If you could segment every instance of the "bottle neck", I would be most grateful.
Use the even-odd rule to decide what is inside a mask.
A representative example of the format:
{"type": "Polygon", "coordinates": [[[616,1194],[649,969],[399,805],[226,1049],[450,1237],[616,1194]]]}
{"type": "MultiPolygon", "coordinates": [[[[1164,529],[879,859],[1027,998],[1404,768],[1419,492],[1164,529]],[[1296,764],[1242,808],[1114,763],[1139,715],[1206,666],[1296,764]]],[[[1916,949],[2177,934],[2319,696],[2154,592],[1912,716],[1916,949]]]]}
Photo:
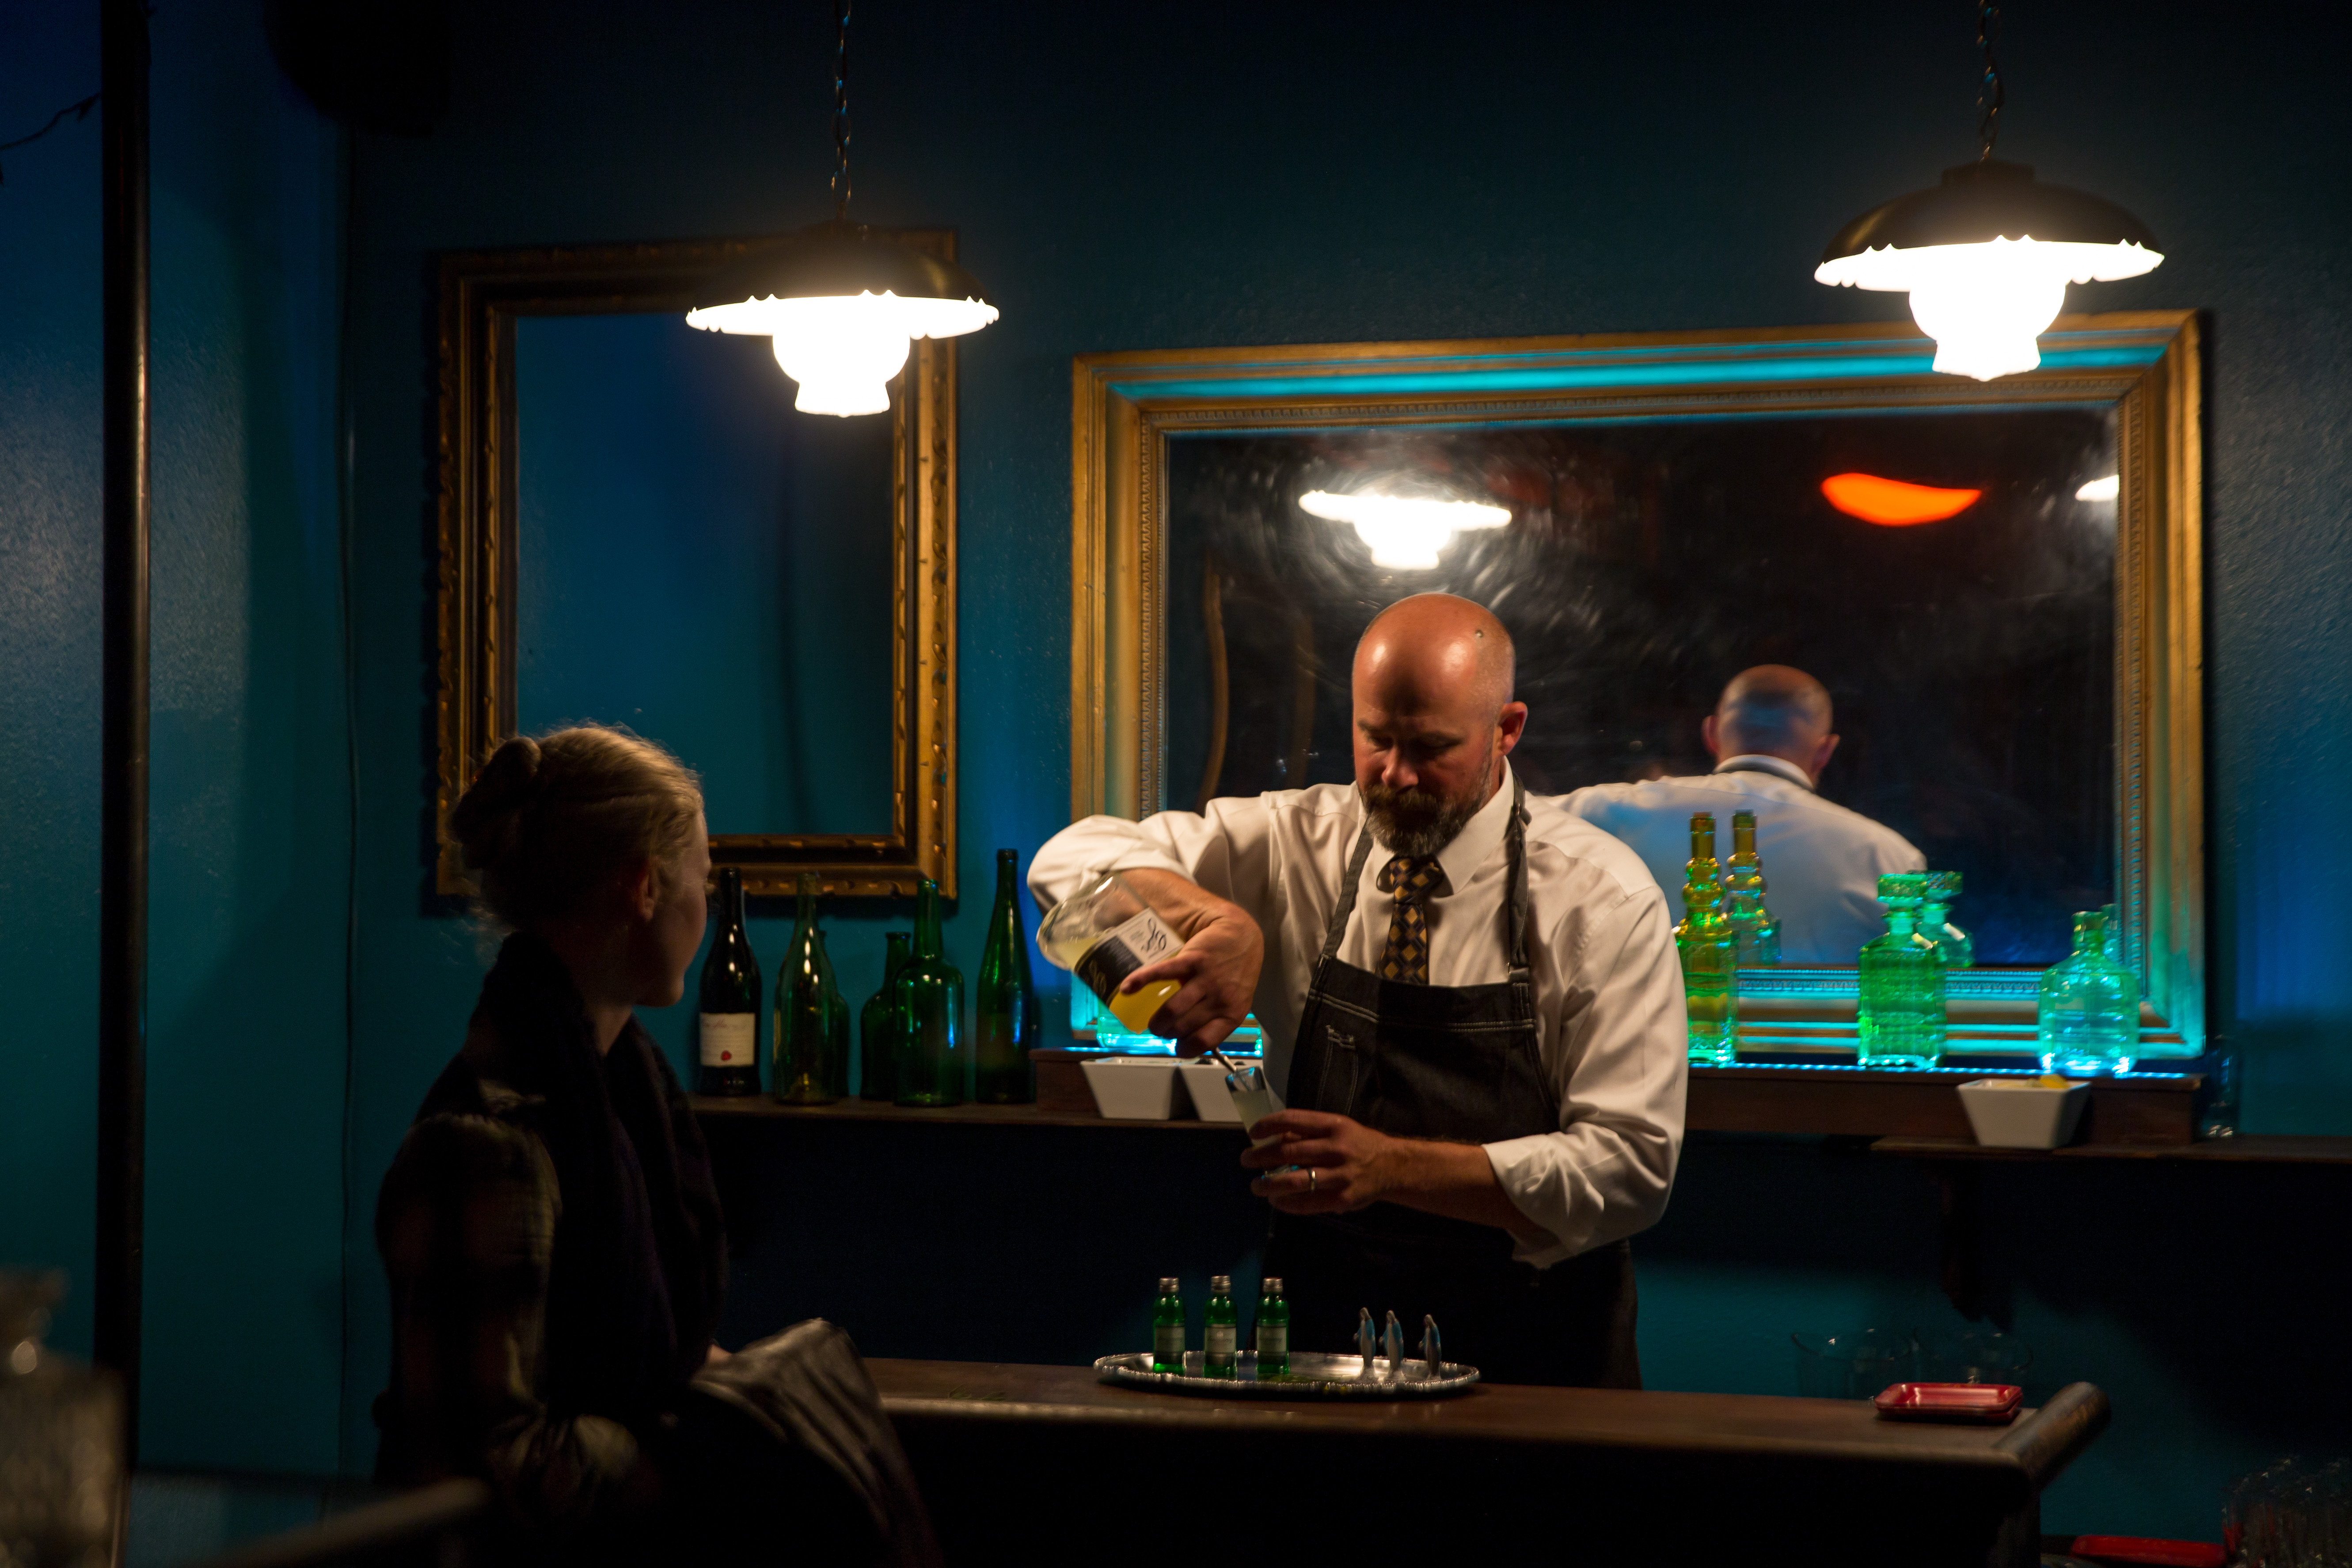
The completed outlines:
{"type": "Polygon", "coordinates": [[[740,929],[744,922],[745,899],[740,872],[730,867],[719,873],[719,900],[723,921],[730,929],[740,929]]]}
{"type": "Polygon", "coordinates": [[[894,975],[906,963],[910,952],[910,941],[905,933],[892,932],[886,937],[886,976],[894,975]]]}
{"type": "Polygon", "coordinates": [[[913,948],[915,956],[927,960],[935,960],[943,955],[939,891],[935,882],[926,878],[919,885],[913,948]]]}
{"type": "Polygon", "coordinates": [[[1017,886],[1016,858],[1011,851],[999,853],[997,868],[996,894],[1000,901],[1011,900],[1015,896],[1017,886]]]}

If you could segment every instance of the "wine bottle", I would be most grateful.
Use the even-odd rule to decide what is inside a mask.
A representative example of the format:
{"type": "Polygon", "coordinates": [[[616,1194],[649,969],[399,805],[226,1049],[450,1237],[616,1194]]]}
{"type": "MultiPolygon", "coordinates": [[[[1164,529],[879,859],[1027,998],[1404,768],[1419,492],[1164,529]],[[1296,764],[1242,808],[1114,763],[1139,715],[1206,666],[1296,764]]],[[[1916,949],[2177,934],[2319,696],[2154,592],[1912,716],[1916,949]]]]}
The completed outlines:
{"type": "MultiPolygon", "coordinates": [[[[834,989],[829,1012],[829,1048],[827,1055],[830,1097],[836,1100],[848,1096],[852,1042],[851,1016],[845,996],[842,995],[836,985],[834,989]]],[[[820,929],[814,933],[829,985],[834,973],[825,945],[824,932],[820,929]]]]}
{"type": "Polygon", "coordinates": [[[963,981],[961,972],[947,963],[944,955],[939,889],[935,881],[926,877],[919,881],[914,949],[894,984],[898,1054],[894,1076],[897,1105],[919,1107],[950,1107],[964,1101],[967,1047],[962,1032],[963,981]]]}
{"type": "Polygon", "coordinates": [[[773,1027],[773,1094],[780,1102],[822,1105],[838,1098],[835,1058],[846,1045],[846,1013],[817,928],[817,878],[804,871],[798,880],[798,920],[779,976],[773,1027]]]}
{"type": "Polygon", "coordinates": [[[911,933],[893,931],[887,934],[884,982],[863,1006],[860,1023],[859,1099],[871,1101],[888,1101],[895,1099],[894,1074],[896,1051],[895,1014],[892,1005],[893,984],[910,954],[911,933]]]}
{"type": "Polygon", "coordinates": [[[1039,1007],[1029,961],[1029,949],[1019,911],[1015,850],[1001,848],[998,852],[995,900],[977,980],[974,1022],[977,1101],[998,1104],[1028,1103],[1035,1099],[1030,1051],[1038,1039],[1039,1007]]]}
{"type": "Polygon", "coordinates": [[[1727,1065],[1737,1058],[1737,935],[1724,910],[1726,897],[1715,848],[1715,817],[1703,812],[1690,818],[1691,854],[1683,893],[1685,915],[1674,931],[1685,984],[1688,1059],[1702,1065],[1727,1065]]]}
{"type": "Polygon", "coordinates": [[[757,1095],[761,1087],[758,1039],[762,985],[761,971],[748,940],[744,921],[744,897],[740,870],[730,866],[717,872],[719,922],[701,972],[698,994],[699,1092],[714,1096],[757,1095]]]}

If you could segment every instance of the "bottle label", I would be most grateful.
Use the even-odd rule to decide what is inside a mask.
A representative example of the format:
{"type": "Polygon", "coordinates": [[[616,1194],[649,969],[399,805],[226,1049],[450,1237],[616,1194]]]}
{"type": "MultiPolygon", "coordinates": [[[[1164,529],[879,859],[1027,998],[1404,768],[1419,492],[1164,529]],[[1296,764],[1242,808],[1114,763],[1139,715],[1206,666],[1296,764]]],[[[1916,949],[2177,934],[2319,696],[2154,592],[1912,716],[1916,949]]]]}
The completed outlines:
{"type": "Polygon", "coordinates": [[[1287,1357],[1287,1325],[1261,1322],[1256,1329],[1257,1351],[1262,1362],[1287,1357]]]}
{"type": "Polygon", "coordinates": [[[1075,972],[1107,1003],[1117,994],[1121,983],[1138,969],[1172,956],[1182,945],[1155,913],[1148,908],[1102,937],[1077,963],[1075,972]]]}
{"type": "Polygon", "coordinates": [[[1215,1323],[1206,1326],[1204,1340],[1204,1363],[1214,1365],[1231,1365],[1236,1358],[1237,1345],[1237,1326],[1230,1323],[1215,1323]]]}
{"type": "Polygon", "coordinates": [[[1154,1362],[1175,1364],[1181,1367],[1185,1351],[1185,1330],[1183,1324],[1155,1325],[1154,1335],[1154,1362]]]}
{"type": "Polygon", "coordinates": [[[757,1066],[756,1015],[701,1013],[699,1016],[700,1064],[711,1068],[739,1068],[757,1066]]]}

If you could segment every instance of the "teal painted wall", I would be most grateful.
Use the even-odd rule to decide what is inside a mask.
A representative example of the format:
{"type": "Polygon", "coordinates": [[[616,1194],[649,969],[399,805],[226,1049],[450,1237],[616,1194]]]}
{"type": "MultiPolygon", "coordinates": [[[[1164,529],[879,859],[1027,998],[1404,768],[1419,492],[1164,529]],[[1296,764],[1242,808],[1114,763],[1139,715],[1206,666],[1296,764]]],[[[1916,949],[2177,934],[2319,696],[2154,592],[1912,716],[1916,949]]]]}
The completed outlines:
{"type": "MultiPolygon", "coordinates": [[[[452,116],[426,141],[356,138],[352,224],[360,931],[348,1146],[339,1146],[341,968],[340,742],[327,431],[333,294],[331,139],[269,76],[249,10],[169,6],[158,18],[159,406],[158,828],[157,1165],[151,1442],[288,1467],[365,1468],[386,1340],[368,1220],[375,1184],[425,1085],[455,1045],[481,970],[478,935],[430,894],[431,253],[446,247],[772,231],[824,216],[830,23],[820,7],[534,3],[465,14],[452,116]],[[339,1432],[331,1207],[351,1162],[339,1432]]],[[[1846,4],[1770,16],[1738,8],[1299,6],[1269,9],[871,6],[856,21],[857,214],[875,223],[950,224],[1006,313],[962,358],[962,857],[950,951],[977,952],[993,847],[1034,848],[1066,816],[1068,356],[1126,347],[1786,324],[1899,313],[1899,305],[1811,283],[1819,243],[1843,219],[1971,152],[1971,50],[1966,14],[1846,4]]],[[[2352,195],[2336,167],[2352,120],[2334,74],[2345,21],[2303,5],[2210,10],[2102,2],[2011,16],[2006,153],[2139,212],[2172,255],[2151,279],[2078,293],[2089,309],[2198,305],[2212,313],[2209,461],[2214,1017],[2247,1051],[2251,1129],[2352,1132],[2352,967],[2298,873],[2312,823],[2341,823],[2352,712],[2351,583],[2352,195]]],[[[85,1266],[95,824],[95,125],[6,158],[4,336],[6,701],[8,979],[26,1026],[8,1040],[0,1146],[0,1251],[85,1266]]],[[[2002,1177],[1989,1200],[2011,1307],[2049,1374],[2090,1375],[2116,1395],[2117,1428],[2052,1499],[2053,1524],[2206,1534],[2226,1475],[2326,1433],[2307,1391],[2343,1384],[2295,1217],[2334,1213],[2345,1194],[2324,1174],[2073,1173],[2002,1177]]],[[[1248,1211],[1194,1225],[1167,1194],[1220,1180],[1221,1160],[1129,1157],[1108,1133],[1044,1154],[992,1143],[804,1145],[772,1155],[778,1213],[743,1263],[738,1328],[822,1306],[885,1354],[1016,1342],[993,1328],[1014,1305],[943,1325],[940,1280],[994,1302],[1050,1276],[1070,1316],[1017,1334],[1024,1353],[1087,1356],[1130,1330],[1128,1275],[1151,1245],[1102,1237],[1121,1214],[1087,1195],[1150,1175],[1133,1216],[1188,1274],[1249,1259],[1248,1211]],[[992,1247],[974,1239],[1008,1204],[1037,1215],[992,1247]]],[[[1661,1386],[1786,1388],[1788,1330],[1935,1314],[1927,1187],[1908,1169],[1801,1151],[1696,1145],[1674,1213],[1643,1247],[1650,1374],[1661,1386]]],[[[80,95],[96,67],[77,12],[32,15],[0,80],[10,126],[80,95]]],[[[863,997],[892,910],[835,920],[845,987],[863,997]]],[[[761,910],[753,940],[780,952],[783,927],[761,910]]]]}
{"type": "MultiPolygon", "coordinates": [[[[345,874],[350,839],[341,668],[334,430],[339,136],[280,80],[260,37],[257,4],[166,4],[152,19],[153,485],[152,930],[143,1453],[154,1463],[308,1470],[334,1463],[341,1351],[345,874]]],[[[0,883],[7,889],[0,976],[16,1011],[0,1052],[0,1260],[65,1267],[75,1288],[58,1338],[88,1350],[93,1151],[100,551],[98,117],[7,155],[0,201],[0,883]]],[[[27,130],[97,86],[95,6],[13,6],[0,24],[0,124],[27,130]]]]}

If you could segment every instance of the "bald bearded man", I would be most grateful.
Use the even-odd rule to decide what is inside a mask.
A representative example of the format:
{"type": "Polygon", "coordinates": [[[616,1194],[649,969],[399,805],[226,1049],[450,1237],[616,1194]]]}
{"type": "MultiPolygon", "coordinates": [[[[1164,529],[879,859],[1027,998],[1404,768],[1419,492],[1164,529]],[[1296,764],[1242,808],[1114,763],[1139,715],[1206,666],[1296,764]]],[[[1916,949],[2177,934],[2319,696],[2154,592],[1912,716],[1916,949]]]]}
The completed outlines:
{"type": "Polygon", "coordinates": [[[1875,892],[1880,874],[1926,869],[1925,856],[1893,829],[1819,796],[1815,785],[1839,744],[1829,692],[1811,674],[1790,667],[1766,664],[1742,671],[1727,684],[1702,729],[1702,739],[1717,764],[1711,774],[1588,787],[1562,798],[1561,806],[1627,842],[1663,886],[1680,889],[1689,854],[1689,823],[1694,814],[1710,813],[1718,818],[1718,853],[1727,855],[1731,816],[1739,810],[1756,813],[1758,851],[1767,883],[1766,906],[1780,921],[1782,963],[1853,964],[1860,947],[1886,929],[1875,892]]]}
{"type": "Polygon", "coordinates": [[[1639,1387],[1629,1237],[1656,1222],[1669,1196],[1682,1136],[1686,1053],[1683,988],[1665,900],[1638,858],[1619,841],[1525,792],[1507,760],[1528,719],[1513,694],[1513,648],[1501,623],[1477,604],[1428,594],[1390,605],[1362,636],[1352,668],[1355,782],[1210,802],[1205,812],[1086,819],[1054,837],[1033,861],[1030,888],[1046,909],[1105,870],[1118,870],[1186,942],[1175,957],[1129,976],[1127,991],[1166,976],[1182,982],[1152,1024],[1189,1055],[1221,1042],[1253,1007],[1266,1029],[1268,1074],[1290,1107],[1249,1130],[1278,1142],[1241,1156],[1276,1211],[1265,1270],[1286,1280],[1299,1349],[1351,1349],[1359,1308],[1397,1312],[1414,1337],[1423,1313],[1440,1323],[1447,1352],[1501,1382],[1639,1387]]]}

